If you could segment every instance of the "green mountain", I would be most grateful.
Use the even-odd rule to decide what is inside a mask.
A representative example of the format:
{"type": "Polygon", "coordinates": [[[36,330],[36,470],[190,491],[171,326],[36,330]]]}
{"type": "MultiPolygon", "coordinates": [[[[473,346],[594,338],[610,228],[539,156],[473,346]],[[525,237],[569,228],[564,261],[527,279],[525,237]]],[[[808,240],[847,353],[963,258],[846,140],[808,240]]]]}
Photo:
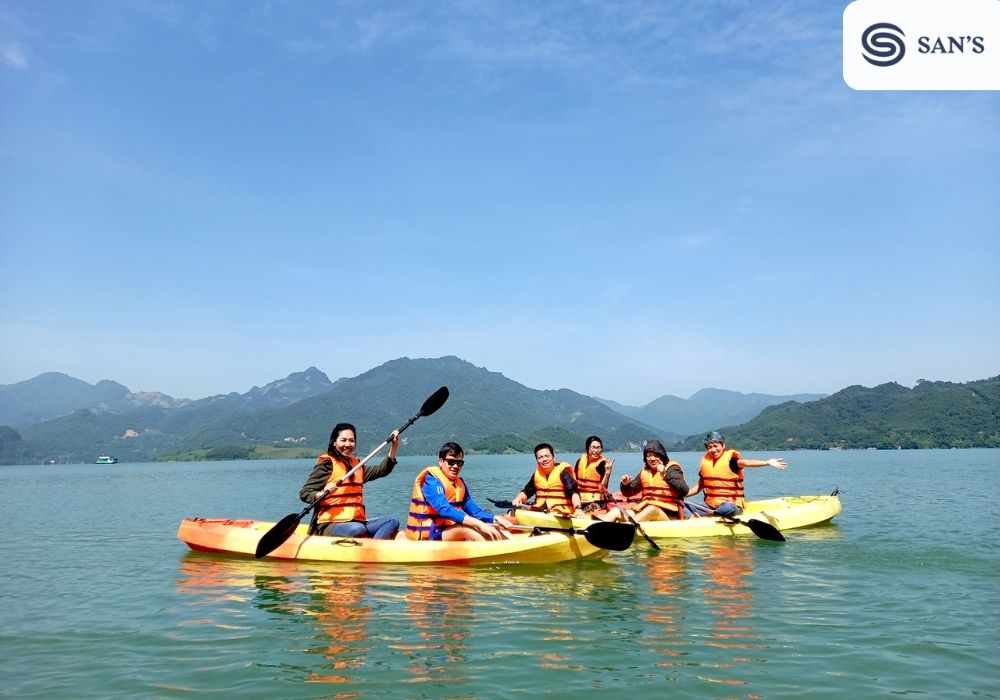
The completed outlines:
{"type": "MultiPolygon", "coordinates": [[[[1000,447],[1000,376],[966,383],[935,382],[922,380],[911,390],[893,382],[871,388],[851,386],[824,399],[803,404],[790,402],[765,409],[759,416],[743,424],[722,429],[728,444],[746,450],[903,448],[1000,447]]],[[[698,434],[683,442],[681,449],[701,449],[703,436],[698,434]]]]}
{"type": "Polygon", "coordinates": [[[72,413],[77,410],[101,404],[117,404],[130,394],[127,388],[115,382],[103,380],[94,385],[58,372],[48,372],[28,380],[10,385],[0,385],[0,425],[22,427],[72,413]]]}
{"type": "MultiPolygon", "coordinates": [[[[455,357],[394,360],[355,377],[331,381],[315,367],[242,394],[233,393],[196,400],[175,400],[158,393],[134,394],[110,381],[97,388],[54,372],[0,391],[0,408],[39,411],[65,411],[99,391],[97,403],[24,427],[0,426],[0,464],[92,461],[99,454],[115,455],[123,462],[173,459],[298,456],[324,451],[332,425],[344,420],[358,426],[360,451],[370,450],[411,417],[438,386],[449,386],[450,398],[436,414],[422,418],[404,434],[402,454],[433,454],[445,440],[458,440],[468,452],[525,452],[541,441],[553,443],[561,458],[569,460],[582,451],[586,435],[600,434],[608,450],[632,450],[652,436],[670,443],[673,435],[616,411],[597,399],[566,390],[536,390],[455,357]],[[37,397],[21,385],[38,389],[37,397]]],[[[746,450],[1000,446],[1000,377],[963,384],[921,381],[912,389],[889,383],[870,389],[855,385],[823,399],[804,403],[790,402],[768,407],[750,421],[723,429],[730,444],[746,450]]],[[[693,437],[670,448],[701,449],[702,429],[693,437]]],[[[732,392],[706,391],[724,403],[732,392]]]]}
{"type": "Polygon", "coordinates": [[[672,435],[681,436],[704,432],[721,425],[735,425],[750,420],[767,407],[791,401],[802,403],[825,398],[825,394],[801,394],[781,396],[755,393],[750,394],[706,387],[686,399],[671,395],[664,395],[640,407],[623,405],[610,400],[597,399],[614,410],[660,429],[668,438],[672,435]]]}
{"type": "Polygon", "coordinates": [[[453,357],[430,359],[399,358],[358,376],[325,385],[309,372],[290,376],[328,390],[292,401],[272,401],[261,409],[259,392],[212,397],[178,406],[143,405],[121,413],[104,406],[78,410],[72,414],[21,429],[0,429],[0,463],[88,462],[100,454],[111,454],[123,461],[147,461],[196,450],[269,447],[309,448],[315,453],[325,450],[331,427],[340,420],[356,424],[361,450],[377,445],[395,428],[406,422],[438,386],[449,386],[450,398],[436,414],[423,418],[404,434],[404,454],[427,454],[435,452],[445,440],[458,440],[470,452],[524,448],[522,444],[511,445],[503,434],[512,432],[522,439],[551,442],[568,457],[582,450],[586,435],[600,434],[608,449],[631,449],[657,433],[653,428],[618,414],[594,399],[568,390],[544,391],[530,389],[501,375],[453,357]]]}
{"type": "Polygon", "coordinates": [[[608,449],[628,449],[655,434],[655,429],[616,413],[594,399],[565,389],[547,391],[531,389],[498,374],[452,356],[433,359],[396,359],[355,377],[339,380],[330,392],[303,400],[284,408],[245,415],[211,425],[193,437],[192,444],[294,443],[325,449],[332,425],[343,420],[357,425],[359,445],[377,445],[395,428],[406,422],[419,408],[425,399],[441,385],[449,388],[450,398],[437,413],[423,419],[404,434],[406,454],[433,454],[446,440],[458,440],[467,450],[500,451],[491,448],[505,432],[527,437],[549,429],[562,429],[565,433],[544,433],[561,436],[556,450],[582,452],[584,439],[591,434],[600,434],[608,449]]]}

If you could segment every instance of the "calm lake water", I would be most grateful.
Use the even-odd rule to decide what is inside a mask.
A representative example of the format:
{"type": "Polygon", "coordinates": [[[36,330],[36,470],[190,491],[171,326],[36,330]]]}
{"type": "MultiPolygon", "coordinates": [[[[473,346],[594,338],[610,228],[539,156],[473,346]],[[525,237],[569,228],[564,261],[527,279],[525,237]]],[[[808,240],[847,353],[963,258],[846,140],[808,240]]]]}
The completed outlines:
{"type": "MultiPolygon", "coordinates": [[[[277,519],[301,508],[296,495],[312,464],[306,461],[0,467],[3,575],[0,579],[0,695],[19,698],[200,697],[269,698],[418,698],[591,697],[637,693],[674,698],[857,698],[907,696],[931,698],[1000,698],[1000,518],[1000,450],[787,453],[789,470],[748,469],[749,497],[827,493],[839,487],[845,511],[830,526],[787,532],[787,543],[769,543],[750,536],[665,544],[659,553],[640,545],[600,561],[529,567],[383,567],[239,560],[192,553],[175,536],[180,519],[189,516],[277,519]]],[[[470,457],[463,473],[478,501],[514,496],[534,468],[531,456],[470,457]]],[[[414,476],[430,459],[404,456],[393,475],[366,487],[370,514],[403,516],[414,476]]],[[[614,473],[636,472],[638,454],[619,454],[614,473]]],[[[699,454],[672,454],[694,475],[699,454]]]]}

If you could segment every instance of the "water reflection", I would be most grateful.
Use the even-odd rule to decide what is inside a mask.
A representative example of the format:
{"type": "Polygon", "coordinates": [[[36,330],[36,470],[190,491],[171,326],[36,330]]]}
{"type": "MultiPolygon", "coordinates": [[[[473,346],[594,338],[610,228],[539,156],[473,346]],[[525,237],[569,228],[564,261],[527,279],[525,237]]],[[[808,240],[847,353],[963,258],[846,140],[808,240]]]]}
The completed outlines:
{"type": "Polygon", "coordinates": [[[463,567],[449,568],[414,569],[408,578],[405,598],[407,619],[415,636],[403,637],[395,647],[407,660],[406,671],[411,675],[410,682],[436,681],[450,685],[468,681],[468,676],[464,669],[474,598],[473,572],[463,567]]]}
{"type": "MultiPolygon", "coordinates": [[[[367,598],[363,576],[359,571],[350,569],[334,573],[328,572],[324,576],[313,575],[300,582],[308,601],[303,614],[312,616],[317,629],[324,634],[317,646],[309,648],[309,652],[322,655],[327,660],[320,669],[311,671],[306,677],[308,682],[348,683],[354,680],[351,670],[361,668],[366,664],[368,647],[368,623],[372,608],[367,598]]],[[[263,583],[263,577],[258,577],[258,585],[263,583]]]]}
{"type": "MultiPolygon", "coordinates": [[[[663,635],[661,647],[656,650],[664,656],[673,657],[680,655],[682,651],[666,648],[678,645],[682,631],[686,604],[681,594],[686,586],[685,576],[687,571],[687,552],[681,547],[664,547],[656,554],[648,557],[644,563],[644,572],[648,582],[648,597],[641,606],[643,618],[654,625],[663,635]]],[[[668,661],[660,665],[669,666],[673,663],[668,661]]]]}
{"type": "MultiPolygon", "coordinates": [[[[719,660],[712,665],[712,675],[700,675],[699,679],[712,683],[737,686],[748,686],[750,672],[756,673],[756,669],[741,669],[740,664],[759,663],[763,657],[749,652],[766,649],[753,625],[753,612],[754,592],[752,580],[754,542],[719,538],[708,546],[704,569],[707,575],[704,599],[712,617],[707,646],[726,651],[727,656],[731,654],[730,661],[719,660]]],[[[751,694],[750,697],[764,697],[759,694],[751,694]]]]}
{"type": "Polygon", "coordinates": [[[635,615],[639,601],[620,567],[598,562],[554,566],[482,567],[440,566],[412,567],[373,567],[301,562],[258,561],[189,553],[181,559],[176,588],[198,607],[198,623],[222,631],[237,622],[243,635],[265,628],[286,657],[277,661],[273,653],[258,663],[280,669],[281,674],[309,682],[336,684],[336,698],[363,695],[373,682],[430,684],[438,698],[459,688],[474,688],[496,673],[497,664],[586,672],[604,660],[592,650],[595,635],[618,634],[624,616],[635,615]]]}
{"type": "MultiPolygon", "coordinates": [[[[210,609],[210,617],[201,619],[203,623],[224,627],[230,625],[226,618],[225,602],[249,602],[258,610],[296,627],[284,633],[285,642],[302,636],[301,624],[308,624],[308,635],[319,641],[305,650],[325,658],[320,668],[312,665],[303,678],[307,681],[346,684],[355,680],[351,671],[363,667],[367,659],[368,621],[371,610],[365,588],[368,577],[360,570],[347,567],[333,568],[310,565],[306,563],[236,559],[189,553],[181,559],[177,588],[180,593],[195,596],[198,603],[210,609]]],[[[242,619],[248,616],[244,608],[239,614],[242,619]]],[[[354,694],[346,693],[337,697],[350,697],[354,694]]]]}
{"type": "Polygon", "coordinates": [[[270,643],[256,661],[288,680],[331,684],[332,697],[363,697],[375,686],[414,684],[422,689],[411,692],[437,697],[468,695],[501,676],[509,693],[529,692],[535,687],[527,678],[559,678],[559,684],[612,690],[626,667],[638,682],[710,683],[709,696],[753,697],[752,681],[761,676],[767,647],[754,626],[754,540],[721,538],[709,542],[670,544],[658,552],[634,551],[608,561],[532,567],[371,566],[230,559],[193,553],[182,558],[176,588],[197,606],[199,621],[226,639],[242,639],[266,629],[270,643]]]}

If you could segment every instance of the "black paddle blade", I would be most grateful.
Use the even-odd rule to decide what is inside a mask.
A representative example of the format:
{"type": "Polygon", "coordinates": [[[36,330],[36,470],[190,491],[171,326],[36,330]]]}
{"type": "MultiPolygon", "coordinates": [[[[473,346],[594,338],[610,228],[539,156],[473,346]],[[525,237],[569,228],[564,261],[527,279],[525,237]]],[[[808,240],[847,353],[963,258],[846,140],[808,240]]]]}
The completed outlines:
{"type": "Polygon", "coordinates": [[[419,416],[429,416],[438,410],[447,400],[449,396],[449,391],[447,386],[442,386],[426,399],[422,405],[419,412],[419,416]]]}
{"type": "Polygon", "coordinates": [[[784,542],[786,539],[776,527],[765,521],[752,519],[746,520],[737,521],[747,526],[755,535],[764,540],[784,542]]]}
{"type": "Polygon", "coordinates": [[[259,541],[255,551],[255,557],[259,559],[271,553],[287,540],[294,532],[298,525],[304,513],[295,513],[287,516],[280,521],[264,534],[259,541]]]}
{"type": "Polygon", "coordinates": [[[509,500],[498,500],[487,498],[495,507],[507,510],[514,508],[514,504],[509,500]]]}
{"type": "Polygon", "coordinates": [[[636,532],[636,526],[628,523],[606,522],[595,522],[584,529],[576,531],[585,536],[588,542],[596,547],[616,551],[625,551],[632,545],[636,532]]]}

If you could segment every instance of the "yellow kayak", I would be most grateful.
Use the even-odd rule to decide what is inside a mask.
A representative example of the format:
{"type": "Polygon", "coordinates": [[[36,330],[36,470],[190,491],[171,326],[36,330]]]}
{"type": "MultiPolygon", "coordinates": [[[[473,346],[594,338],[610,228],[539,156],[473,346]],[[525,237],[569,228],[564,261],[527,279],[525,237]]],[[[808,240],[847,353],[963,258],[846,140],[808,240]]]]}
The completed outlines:
{"type": "MultiPolygon", "coordinates": [[[[307,524],[302,524],[279,546],[267,555],[272,559],[401,564],[447,563],[462,564],[503,564],[550,563],[576,559],[596,559],[605,556],[609,550],[594,545],[588,539],[596,539],[584,530],[593,528],[593,523],[586,523],[583,529],[575,532],[514,533],[509,539],[494,541],[437,541],[385,540],[307,535],[307,524]]],[[[246,520],[188,518],[181,521],[177,536],[195,551],[253,557],[261,537],[275,526],[274,522],[246,520]]],[[[631,542],[632,532],[627,532],[627,542],[631,542]]],[[[619,533],[616,529],[612,534],[616,539],[619,533]]]]}
{"type": "MultiPolygon", "coordinates": [[[[807,495],[775,498],[748,502],[744,512],[736,520],[755,520],[767,523],[781,531],[818,525],[828,522],[843,509],[837,495],[807,495]]],[[[664,540],[674,538],[691,538],[751,534],[751,528],[739,522],[714,516],[701,517],[691,517],[681,520],[649,521],[640,523],[643,531],[653,540],[664,540]]],[[[517,522],[524,525],[573,527],[580,528],[594,521],[589,518],[576,518],[558,517],[545,512],[519,509],[514,512],[517,522]]],[[[641,539],[641,535],[637,533],[637,544],[641,539]]]]}

